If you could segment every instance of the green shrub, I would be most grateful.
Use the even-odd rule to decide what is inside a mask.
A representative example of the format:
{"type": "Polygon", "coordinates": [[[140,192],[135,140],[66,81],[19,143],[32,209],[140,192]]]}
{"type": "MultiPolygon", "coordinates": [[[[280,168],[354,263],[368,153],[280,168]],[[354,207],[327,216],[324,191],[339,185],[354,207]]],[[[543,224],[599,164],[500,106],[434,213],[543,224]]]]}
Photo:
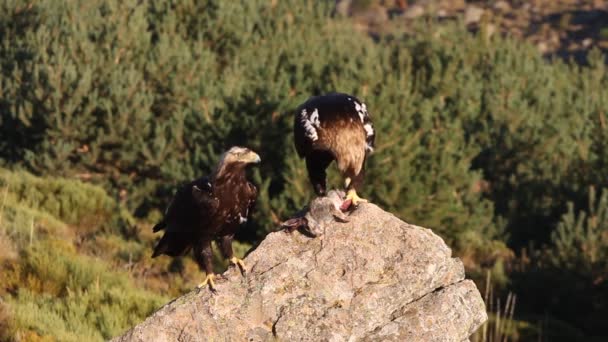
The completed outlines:
{"type": "Polygon", "coordinates": [[[559,341],[595,337],[598,341],[602,340],[606,315],[608,315],[608,261],[608,192],[604,190],[599,198],[592,187],[589,191],[588,204],[583,208],[576,210],[572,202],[568,204],[568,212],[562,216],[557,228],[551,235],[551,245],[533,253],[530,265],[514,276],[517,291],[521,294],[522,302],[527,312],[550,312],[552,316],[541,321],[539,329],[551,328],[558,331],[549,335],[559,341]]]}
{"type": "MultiPolygon", "coordinates": [[[[81,2],[40,3],[29,7],[8,3],[3,20],[15,23],[15,16],[32,16],[18,27],[8,26],[4,41],[29,52],[27,61],[6,66],[2,74],[7,90],[17,86],[16,73],[27,78],[32,90],[12,98],[1,108],[14,120],[0,126],[8,134],[20,134],[25,142],[0,149],[0,155],[7,163],[18,162],[37,172],[80,177],[84,175],[118,193],[124,189],[126,202],[142,216],[149,208],[165,206],[177,183],[210,172],[219,154],[230,145],[245,144],[259,151],[265,163],[254,174],[262,193],[255,219],[259,236],[305,204],[312,194],[300,161],[296,161],[291,136],[292,117],[290,111],[310,95],[337,89],[359,95],[368,102],[380,133],[378,153],[370,161],[366,195],[410,221],[433,226],[455,244],[462,231],[475,229],[481,242],[485,230],[495,233],[491,203],[480,199],[481,194],[469,190],[482,176],[469,170],[470,162],[480,148],[464,140],[466,134],[459,122],[443,116],[443,94],[429,94],[417,80],[424,76],[414,69],[414,59],[407,45],[394,41],[381,50],[369,36],[354,34],[347,22],[330,18],[331,6],[314,2],[159,2],[145,6],[136,2],[99,1],[81,2]],[[26,139],[29,124],[40,126],[39,140],[26,139]],[[17,130],[8,128],[8,123],[21,127],[17,130]]],[[[18,51],[7,45],[3,53],[14,57],[18,51]]]]}
{"type": "Polygon", "coordinates": [[[52,336],[59,340],[101,340],[113,337],[140,321],[165,302],[167,298],[134,286],[127,273],[110,269],[106,263],[76,253],[72,247],[62,241],[45,240],[25,250],[19,261],[19,275],[21,279],[16,296],[7,298],[18,331],[34,330],[40,336],[52,336]]]}
{"type": "Polygon", "coordinates": [[[102,222],[111,220],[116,206],[115,202],[110,198],[102,188],[78,181],[52,177],[40,178],[23,171],[11,171],[0,168],[0,189],[6,190],[6,202],[10,206],[18,206],[30,208],[54,217],[69,224],[87,226],[99,226],[102,222]]]}
{"type": "Polygon", "coordinates": [[[603,191],[600,197],[596,198],[596,190],[592,187],[589,193],[589,200],[586,212],[576,212],[572,203],[568,204],[568,211],[563,217],[557,228],[552,235],[552,242],[557,253],[551,256],[549,260],[553,266],[595,275],[594,283],[600,283],[608,280],[608,191],[603,191]]]}
{"type": "Polygon", "coordinates": [[[57,238],[63,237],[70,240],[75,233],[68,228],[66,224],[60,221],[50,214],[31,208],[27,206],[8,202],[0,212],[0,230],[5,236],[10,237],[11,241],[19,247],[23,247],[42,238],[50,236],[57,238]]]}

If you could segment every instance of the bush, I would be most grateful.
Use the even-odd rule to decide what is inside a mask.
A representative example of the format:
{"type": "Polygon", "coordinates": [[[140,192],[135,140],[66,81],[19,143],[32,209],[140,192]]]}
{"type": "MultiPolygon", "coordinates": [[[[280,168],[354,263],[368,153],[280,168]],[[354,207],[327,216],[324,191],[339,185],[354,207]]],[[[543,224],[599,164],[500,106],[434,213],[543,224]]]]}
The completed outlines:
{"type": "Polygon", "coordinates": [[[115,336],[139,322],[165,302],[168,298],[134,286],[133,282],[125,271],[112,271],[106,263],[78,254],[66,241],[46,240],[35,244],[24,250],[19,260],[3,270],[5,277],[3,285],[16,295],[7,297],[7,303],[12,314],[15,336],[32,332],[42,337],[49,336],[63,341],[92,340],[106,340],[115,336]]]}
{"type": "Polygon", "coordinates": [[[604,191],[597,199],[595,189],[589,189],[588,206],[576,210],[572,202],[568,204],[568,212],[562,218],[551,237],[551,245],[533,253],[529,265],[515,275],[516,283],[527,312],[551,312],[552,318],[541,321],[541,329],[556,330],[549,335],[559,341],[595,337],[598,341],[603,340],[605,318],[608,313],[608,250],[608,192],[604,191]]]}
{"type": "Polygon", "coordinates": [[[6,198],[4,203],[10,207],[25,207],[45,213],[69,224],[96,227],[101,226],[102,222],[112,221],[116,204],[106,193],[102,188],[78,181],[51,177],[41,178],[36,177],[26,172],[20,171],[14,172],[0,168],[0,188],[5,192],[6,198]]]}

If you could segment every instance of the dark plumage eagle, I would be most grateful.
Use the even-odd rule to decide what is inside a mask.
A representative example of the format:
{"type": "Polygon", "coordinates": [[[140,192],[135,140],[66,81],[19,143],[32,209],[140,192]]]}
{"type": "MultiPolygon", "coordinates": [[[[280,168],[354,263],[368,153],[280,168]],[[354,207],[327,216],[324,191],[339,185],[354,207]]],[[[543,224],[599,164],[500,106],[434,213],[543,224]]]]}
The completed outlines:
{"type": "Polygon", "coordinates": [[[365,161],[368,154],[372,152],[374,147],[375,132],[366,105],[354,96],[340,93],[331,93],[326,95],[313,97],[298,107],[295,114],[294,131],[295,147],[300,157],[305,158],[309,177],[317,195],[326,195],[326,169],[332,161],[336,160],[338,168],[344,178],[347,195],[342,209],[348,208],[350,204],[356,205],[360,202],[366,201],[358,196],[356,190],[362,185],[365,161]]]}
{"type": "Polygon", "coordinates": [[[245,267],[243,261],[233,256],[232,241],[235,234],[240,225],[246,222],[257,198],[257,188],[246,179],[246,173],[245,169],[247,165],[260,162],[259,156],[251,150],[241,147],[232,147],[222,155],[221,159],[216,169],[210,177],[203,177],[195,180],[179,188],[161,221],[153,227],[154,232],[161,230],[166,231],[154,250],[153,257],[163,254],[171,256],[181,256],[193,249],[195,258],[200,268],[206,272],[206,278],[198,287],[208,285],[214,289],[214,274],[212,268],[212,258],[211,241],[216,241],[224,257],[234,264],[239,266],[244,273],[245,267]]]}

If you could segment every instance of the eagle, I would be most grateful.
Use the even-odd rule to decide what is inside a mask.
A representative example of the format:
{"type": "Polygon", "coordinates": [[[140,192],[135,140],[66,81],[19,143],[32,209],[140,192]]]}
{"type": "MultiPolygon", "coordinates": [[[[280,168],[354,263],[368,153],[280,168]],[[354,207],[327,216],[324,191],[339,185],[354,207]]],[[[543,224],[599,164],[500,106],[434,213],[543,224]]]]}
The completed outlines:
{"type": "Polygon", "coordinates": [[[257,188],[246,179],[246,166],[260,162],[259,155],[247,148],[235,146],[231,148],[222,155],[214,172],[208,177],[202,177],[189,182],[178,189],[160,222],[153,227],[154,233],[164,229],[164,234],[154,249],[153,258],[163,254],[174,257],[186,255],[192,248],[197,265],[206,273],[205,280],[196,287],[201,288],[208,285],[213,292],[215,287],[214,281],[215,277],[212,267],[212,255],[211,242],[215,240],[223,256],[233,264],[238,266],[244,274],[245,266],[243,260],[233,256],[232,241],[236,232],[240,226],[246,222],[249,215],[253,210],[258,194],[257,188]]]}
{"type": "Polygon", "coordinates": [[[365,161],[368,155],[372,153],[374,148],[375,134],[371,118],[364,103],[354,96],[342,93],[330,93],[324,95],[311,97],[296,109],[294,121],[294,137],[295,147],[300,158],[305,158],[309,178],[317,195],[326,196],[326,169],[332,161],[336,160],[339,171],[344,179],[346,191],[346,198],[341,208],[345,211],[351,204],[356,206],[361,202],[368,201],[359,197],[356,191],[361,187],[363,181],[365,161]]]}

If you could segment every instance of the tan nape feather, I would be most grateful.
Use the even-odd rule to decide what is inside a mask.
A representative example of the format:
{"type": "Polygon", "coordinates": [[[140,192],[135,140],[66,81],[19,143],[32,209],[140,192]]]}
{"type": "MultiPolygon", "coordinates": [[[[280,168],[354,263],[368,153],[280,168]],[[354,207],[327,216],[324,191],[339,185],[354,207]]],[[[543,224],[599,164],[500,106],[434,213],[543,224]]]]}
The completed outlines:
{"type": "Polygon", "coordinates": [[[227,171],[227,167],[230,163],[232,161],[233,157],[230,153],[226,152],[220,156],[220,160],[218,163],[216,168],[212,174],[212,179],[216,179],[221,176],[227,171]]]}
{"type": "Polygon", "coordinates": [[[244,147],[234,146],[220,156],[220,159],[217,166],[212,175],[212,179],[217,179],[218,177],[222,177],[228,172],[235,167],[232,166],[237,163],[256,163],[260,161],[259,157],[256,153],[249,149],[244,147]]]}

